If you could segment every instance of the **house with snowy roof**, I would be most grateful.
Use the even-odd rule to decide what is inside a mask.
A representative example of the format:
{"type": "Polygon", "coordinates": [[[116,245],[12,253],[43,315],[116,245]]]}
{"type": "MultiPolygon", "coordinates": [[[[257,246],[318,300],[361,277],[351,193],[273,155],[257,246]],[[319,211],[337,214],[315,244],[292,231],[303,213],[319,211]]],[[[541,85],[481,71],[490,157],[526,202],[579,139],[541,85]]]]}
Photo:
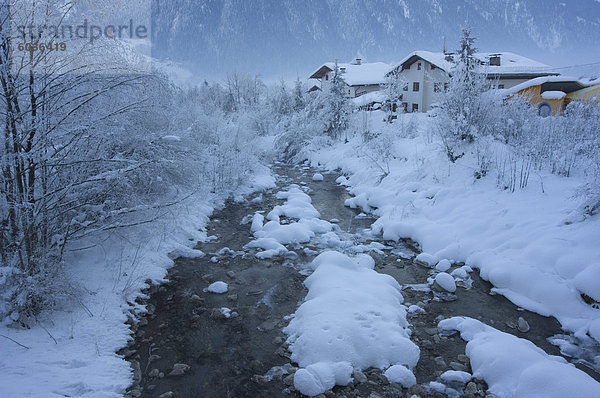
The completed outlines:
{"type": "MultiPolygon", "coordinates": [[[[414,51],[397,64],[392,67],[388,74],[393,74],[406,82],[403,89],[402,102],[405,112],[427,112],[436,101],[437,94],[446,90],[448,79],[458,60],[458,55],[450,53],[422,51],[414,51]]],[[[490,83],[490,88],[508,89],[531,79],[539,77],[559,75],[552,67],[510,52],[499,52],[497,53],[478,53],[474,55],[490,83]]]]}
{"type": "Polygon", "coordinates": [[[507,97],[519,97],[528,101],[531,105],[536,106],[540,116],[559,115],[568,103],[575,100],[600,102],[600,84],[584,81],[573,77],[561,76],[546,76],[532,79],[512,87],[506,90],[507,97]]]}
{"type": "MultiPolygon", "coordinates": [[[[350,63],[338,63],[338,68],[341,78],[344,83],[344,95],[348,98],[355,98],[371,92],[377,91],[381,89],[381,85],[385,83],[386,75],[390,69],[390,65],[382,62],[364,63],[358,58],[350,63]]],[[[335,62],[327,62],[321,66],[311,74],[309,78],[318,80],[322,90],[326,90],[335,72],[335,62]]]]}

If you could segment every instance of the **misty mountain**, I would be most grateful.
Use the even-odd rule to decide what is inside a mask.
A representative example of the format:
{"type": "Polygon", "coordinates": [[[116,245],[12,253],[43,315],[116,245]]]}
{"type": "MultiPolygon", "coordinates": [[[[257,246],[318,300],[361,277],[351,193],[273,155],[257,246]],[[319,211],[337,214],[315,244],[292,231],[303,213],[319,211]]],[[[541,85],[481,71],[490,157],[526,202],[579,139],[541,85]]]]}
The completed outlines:
{"type": "Polygon", "coordinates": [[[449,51],[457,48],[461,28],[469,26],[477,38],[477,47],[483,51],[512,51],[555,66],[600,61],[600,1],[593,0],[370,0],[153,0],[153,57],[182,63],[195,72],[208,77],[222,76],[225,72],[234,70],[276,77],[304,77],[321,63],[334,60],[347,61],[357,56],[370,61],[395,62],[416,49],[441,51],[445,42],[449,51]]]}

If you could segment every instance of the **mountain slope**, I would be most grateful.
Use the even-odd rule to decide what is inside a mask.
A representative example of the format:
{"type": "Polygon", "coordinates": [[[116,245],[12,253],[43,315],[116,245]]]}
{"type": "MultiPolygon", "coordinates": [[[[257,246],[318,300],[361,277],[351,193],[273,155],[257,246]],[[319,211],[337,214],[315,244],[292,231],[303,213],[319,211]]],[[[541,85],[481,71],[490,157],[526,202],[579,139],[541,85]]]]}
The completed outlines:
{"type": "Polygon", "coordinates": [[[478,40],[478,47],[484,51],[514,51],[554,65],[598,61],[600,29],[600,2],[593,0],[562,1],[556,0],[490,0],[483,2],[476,0],[344,0],[279,0],[154,0],[153,15],[154,56],[187,63],[194,71],[216,76],[228,70],[273,74],[286,77],[305,74],[322,62],[336,58],[345,61],[359,55],[368,60],[395,61],[414,49],[441,50],[445,39],[449,49],[456,48],[462,26],[470,26],[478,40]]]}

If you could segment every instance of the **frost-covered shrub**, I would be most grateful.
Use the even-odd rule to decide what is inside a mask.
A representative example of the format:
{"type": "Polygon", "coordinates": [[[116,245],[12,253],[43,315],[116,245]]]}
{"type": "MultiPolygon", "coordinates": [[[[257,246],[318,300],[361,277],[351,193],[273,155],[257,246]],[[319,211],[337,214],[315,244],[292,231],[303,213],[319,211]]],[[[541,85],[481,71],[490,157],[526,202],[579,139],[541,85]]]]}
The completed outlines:
{"type": "Polygon", "coordinates": [[[339,139],[351,125],[350,120],[351,109],[345,97],[341,100],[329,92],[318,92],[309,93],[305,98],[304,107],[280,119],[275,128],[277,138],[275,144],[276,149],[284,159],[297,161],[302,159],[307,145],[312,142],[314,137],[325,136],[335,139],[339,139]],[[340,112],[336,117],[335,112],[340,112]]]}
{"type": "Polygon", "coordinates": [[[368,159],[373,166],[377,169],[380,174],[380,179],[385,178],[390,172],[390,164],[393,159],[395,159],[395,141],[397,137],[393,129],[387,129],[377,135],[360,147],[360,155],[368,159]]]}
{"type": "Polygon", "coordinates": [[[459,64],[450,79],[448,85],[448,91],[441,95],[435,112],[436,128],[444,146],[449,160],[453,162],[460,158],[464,146],[473,142],[479,137],[489,135],[493,133],[501,103],[496,93],[487,89],[487,82],[484,74],[468,69],[463,65],[459,64]]]}

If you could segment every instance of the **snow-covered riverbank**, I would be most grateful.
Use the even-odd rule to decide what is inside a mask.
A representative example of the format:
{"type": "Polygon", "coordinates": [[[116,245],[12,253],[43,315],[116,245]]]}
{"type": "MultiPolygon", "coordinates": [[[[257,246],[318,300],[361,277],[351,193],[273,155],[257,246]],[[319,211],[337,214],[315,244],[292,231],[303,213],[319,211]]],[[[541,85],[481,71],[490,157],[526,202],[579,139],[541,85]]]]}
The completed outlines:
{"type": "MultiPolygon", "coordinates": [[[[360,136],[309,152],[308,156],[313,165],[332,170],[340,168],[345,175],[337,181],[348,186],[353,197],[346,204],[378,217],[372,228],[386,239],[410,238],[418,242],[432,266],[441,261],[460,262],[480,270],[482,276],[495,286],[494,291],[503,295],[519,306],[543,315],[556,317],[564,329],[573,333],[578,343],[596,345],[600,342],[600,311],[597,304],[600,300],[600,247],[597,240],[600,235],[600,220],[597,216],[585,216],[582,210],[584,199],[579,196],[578,189],[582,182],[576,175],[567,179],[542,171],[532,173],[528,186],[511,192],[497,187],[500,170],[491,170],[487,176],[476,178],[473,173],[478,169],[478,151],[487,150],[486,155],[500,162],[505,148],[493,141],[486,149],[475,145],[454,163],[448,162],[438,138],[432,133],[432,120],[426,115],[402,115],[391,127],[382,123],[383,114],[374,111],[370,116],[375,129],[383,133],[378,153],[373,151],[373,143],[365,143],[360,136]],[[402,130],[408,125],[414,126],[415,131],[402,130]]],[[[579,348],[565,342],[566,351],[576,352],[579,348]]],[[[596,357],[594,366],[600,367],[600,358],[596,357]]]]}
{"type": "MultiPolygon", "coordinates": [[[[48,397],[57,396],[92,397],[121,397],[132,382],[132,371],[129,362],[115,353],[132,339],[127,321],[135,322],[131,314],[146,313],[146,307],[137,303],[136,298],[145,297],[142,291],[151,285],[163,282],[168,269],[173,266],[173,259],[180,256],[194,257],[205,255],[200,251],[191,249],[194,245],[207,239],[204,229],[214,208],[222,205],[224,198],[219,196],[203,197],[197,195],[161,214],[136,214],[138,220],[152,219],[154,221],[125,229],[119,229],[100,235],[94,235],[69,247],[65,261],[71,289],[79,289],[78,302],[73,308],[62,309],[46,314],[30,329],[1,326],[0,333],[5,337],[0,339],[0,397],[48,397]]],[[[274,178],[265,166],[246,185],[237,189],[234,196],[262,190],[274,185],[274,178]]]]}

